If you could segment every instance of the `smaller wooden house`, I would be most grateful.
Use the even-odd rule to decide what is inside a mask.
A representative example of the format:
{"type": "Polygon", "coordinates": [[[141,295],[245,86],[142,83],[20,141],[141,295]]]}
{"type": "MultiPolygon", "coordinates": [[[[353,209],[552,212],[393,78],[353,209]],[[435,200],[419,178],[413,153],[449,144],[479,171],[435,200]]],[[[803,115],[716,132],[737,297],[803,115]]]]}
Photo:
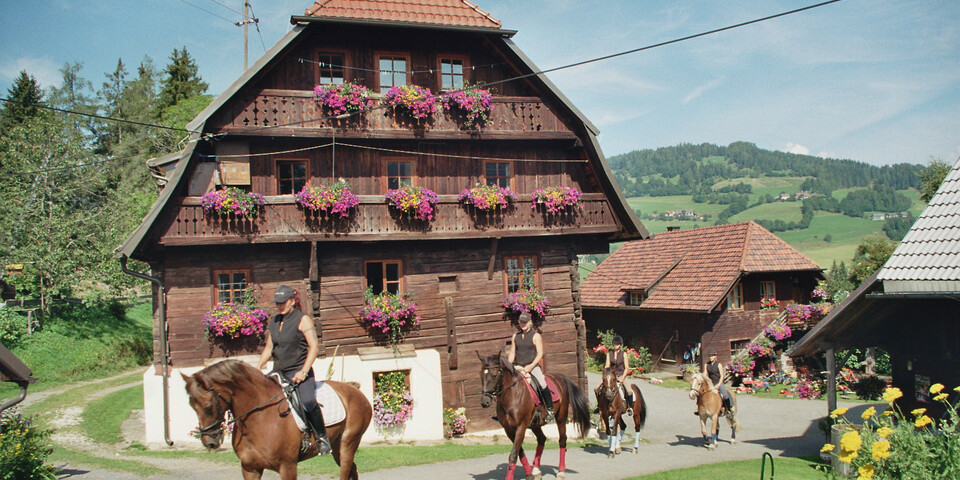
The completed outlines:
{"type": "Polygon", "coordinates": [[[649,240],[627,242],[596,268],[581,286],[584,319],[588,330],[588,342],[596,343],[596,331],[613,329],[624,338],[628,347],[647,347],[656,363],[697,363],[701,354],[716,348],[720,360],[726,362],[777,317],[781,308],[792,302],[804,303],[822,275],[820,266],[753,221],[740,223],[662,233],[649,240]],[[761,298],[775,298],[779,308],[761,309],[761,298]]]}

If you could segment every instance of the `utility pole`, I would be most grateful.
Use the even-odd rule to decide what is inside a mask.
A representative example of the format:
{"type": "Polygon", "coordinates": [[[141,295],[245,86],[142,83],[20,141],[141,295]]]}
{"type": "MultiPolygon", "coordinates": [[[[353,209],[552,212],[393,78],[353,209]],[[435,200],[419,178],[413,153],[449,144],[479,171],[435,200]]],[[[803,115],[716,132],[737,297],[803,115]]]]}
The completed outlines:
{"type": "Polygon", "coordinates": [[[244,51],[243,70],[246,71],[248,67],[248,18],[249,3],[247,0],[243,0],[243,21],[244,47],[244,51]]]}

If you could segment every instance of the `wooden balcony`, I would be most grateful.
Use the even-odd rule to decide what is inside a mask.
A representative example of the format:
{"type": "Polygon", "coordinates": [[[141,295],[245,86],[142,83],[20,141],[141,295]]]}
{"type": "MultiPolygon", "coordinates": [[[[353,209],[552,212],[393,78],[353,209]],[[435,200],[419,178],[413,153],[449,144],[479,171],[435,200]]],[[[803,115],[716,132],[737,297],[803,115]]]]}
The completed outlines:
{"type": "MultiPolygon", "coordinates": [[[[323,118],[330,113],[314,101],[313,91],[285,90],[262,90],[257,96],[239,97],[221,110],[208,123],[208,131],[215,133],[228,133],[265,136],[307,136],[353,138],[408,138],[462,139],[471,138],[498,139],[575,139],[575,135],[538,97],[494,97],[494,108],[487,122],[480,127],[467,127],[460,118],[438,106],[437,112],[428,119],[421,120],[411,119],[382,104],[358,116],[345,119],[323,118]]],[[[381,103],[383,95],[375,95],[381,103]]]]}
{"type": "Polygon", "coordinates": [[[521,196],[521,201],[505,211],[489,213],[461,204],[455,195],[441,195],[432,221],[418,221],[402,216],[380,196],[360,196],[360,204],[347,219],[316,214],[305,210],[295,203],[293,196],[265,197],[267,204],[259,217],[252,219],[216,216],[204,213],[198,197],[182,197],[165,222],[159,222],[167,228],[159,234],[159,244],[171,246],[180,245],[336,241],[427,240],[441,239],[560,235],[567,234],[613,233],[619,230],[614,215],[602,194],[584,194],[581,210],[553,216],[540,207],[533,210],[530,195],[521,196]]]}

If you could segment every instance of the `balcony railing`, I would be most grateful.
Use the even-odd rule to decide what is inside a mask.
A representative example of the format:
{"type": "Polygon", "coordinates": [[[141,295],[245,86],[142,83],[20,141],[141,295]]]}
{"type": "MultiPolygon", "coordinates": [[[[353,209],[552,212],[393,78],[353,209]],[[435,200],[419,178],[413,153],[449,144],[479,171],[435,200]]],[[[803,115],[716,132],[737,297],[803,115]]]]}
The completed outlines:
{"type": "Polygon", "coordinates": [[[330,135],[334,133],[339,137],[356,138],[386,135],[392,137],[446,137],[451,138],[481,136],[485,138],[515,138],[519,136],[539,138],[575,138],[574,134],[538,97],[493,97],[494,108],[486,123],[479,127],[466,127],[460,118],[440,108],[430,118],[422,120],[411,119],[395,111],[392,107],[381,105],[357,116],[343,119],[327,118],[328,112],[315,102],[313,92],[294,90],[264,90],[253,96],[241,96],[213,117],[208,126],[211,131],[219,133],[226,132],[253,135],[271,135],[293,134],[310,135],[330,135]]]}
{"type": "Polygon", "coordinates": [[[172,211],[158,242],[165,245],[186,245],[220,243],[260,243],[302,241],[358,241],[469,238],[570,234],[613,233],[619,229],[607,200],[600,194],[585,194],[580,209],[561,214],[548,214],[541,206],[533,210],[530,195],[521,196],[521,201],[507,210],[490,213],[460,203],[455,195],[441,195],[432,221],[417,221],[401,215],[380,196],[360,196],[360,205],[353,210],[349,218],[317,214],[301,208],[291,196],[266,197],[266,205],[258,218],[249,219],[214,215],[203,212],[199,197],[183,197],[172,211]]]}

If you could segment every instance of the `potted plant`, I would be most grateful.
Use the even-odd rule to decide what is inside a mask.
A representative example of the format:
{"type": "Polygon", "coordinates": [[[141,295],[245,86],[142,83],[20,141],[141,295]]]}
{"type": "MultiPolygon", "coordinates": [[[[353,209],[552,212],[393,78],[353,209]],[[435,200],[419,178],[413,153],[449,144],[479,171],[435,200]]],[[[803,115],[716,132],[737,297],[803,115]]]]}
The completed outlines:
{"type": "Polygon", "coordinates": [[[444,434],[445,439],[463,435],[466,431],[466,426],[469,421],[466,416],[464,406],[456,409],[449,408],[445,408],[443,412],[444,434]]]}
{"type": "Polygon", "coordinates": [[[330,113],[336,116],[360,112],[369,107],[375,105],[376,102],[370,98],[372,92],[363,85],[347,82],[327,85],[319,85],[314,88],[315,97],[315,101],[328,109],[330,113]]]}
{"type": "Polygon", "coordinates": [[[236,187],[228,187],[223,189],[203,194],[201,198],[201,205],[205,213],[222,216],[235,215],[236,217],[251,218],[257,217],[260,213],[265,203],[263,196],[258,193],[248,193],[236,187]]]}
{"type": "Polygon", "coordinates": [[[378,373],[375,381],[373,402],[373,418],[377,425],[381,428],[402,427],[412,415],[414,402],[411,394],[407,386],[404,372],[400,371],[378,373]]]}
{"type": "Polygon", "coordinates": [[[387,341],[396,351],[396,345],[402,341],[406,332],[418,325],[421,318],[417,313],[418,306],[405,295],[401,294],[394,294],[384,291],[378,294],[373,293],[371,286],[364,292],[365,304],[358,313],[362,321],[373,334],[386,336],[387,341]]]}
{"type": "Polygon", "coordinates": [[[316,186],[305,186],[295,197],[298,204],[305,209],[314,212],[320,211],[331,214],[338,214],[342,217],[348,217],[352,209],[359,205],[359,197],[351,192],[349,183],[341,179],[331,186],[320,185],[316,186]]]}
{"type": "Polygon", "coordinates": [[[543,205],[549,213],[554,214],[571,210],[574,208],[582,208],[582,194],[577,188],[561,186],[559,187],[548,187],[544,189],[537,189],[532,192],[533,202],[532,208],[536,209],[539,205],[543,205]]]}
{"type": "Polygon", "coordinates": [[[789,326],[775,322],[764,328],[763,333],[769,338],[779,342],[787,339],[792,336],[792,331],[789,326]]]}
{"type": "Polygon", "coordinates": [[[385,196],[388,202],[403,214],[412,215],[415,220],[429,221],[433,219],[434,206],[438,203],[438,198],[436,193],[426,188],[407,186],[389,190],[385,196]]]}
{"type": "Polygon", "coordinates": [[[693,376],[699,374],[700,372],[699,366],[696,364],[681,364],[678,368],[682,377],[685,382],[692,382],[693,376]]]}
{"type": "Polygon", "coordinates": [[[509,311],[517,314],[528,311],[542,319],[550,303],[548,299],[544,296],[535,288],[522,288],[511,293],[502,299],[502,306],[509,311]]]}
{"type": "Polygon", "coordinates": [[[402,113],[417,119],[423,119],[428,117],[435,113],[437,106],[437,97],[427,88],[414,85],[403,85],[390,88],[386,94],[386,100],[388,104],[393,106],[402,113]]]}
{"type": "Polygon", "coordinates": [[[490,91],[476,87],[467,87],[463,89],[447,91],[442,93],[441,98],[441,102],[445,110],[455,113],[463,117],[465,126],[469,127],[484,123],[488,120],[488,116],[492,113],[494,106],[492,102],[492,95],[490,91]]]}
{"type": "Polygon", "coordinates": [[[477,184],[475,187],[462,190],[458,198],[459,201],[483,211],[492,212],[498,209],[506,209],[519,199],[518,195],[509,189],[501,187],[497,185],[487,185],[477,184]]]}
{"type": "Polygon", "coordinates": [[[268,319],[267,313],[262,309],[232,302],[227,302],[216,305],[202,317],[201,322],[209,335],[226,339],[237,339],[245,337],[262,335],[266,327],[268,319]]]}
{"type": "Polygon", "coordinates": [[[775,298],[769,297],[763,297],[760,302],[761,306],[761,309],[774,309],[778,308],[779,304],[775,298]]]}

